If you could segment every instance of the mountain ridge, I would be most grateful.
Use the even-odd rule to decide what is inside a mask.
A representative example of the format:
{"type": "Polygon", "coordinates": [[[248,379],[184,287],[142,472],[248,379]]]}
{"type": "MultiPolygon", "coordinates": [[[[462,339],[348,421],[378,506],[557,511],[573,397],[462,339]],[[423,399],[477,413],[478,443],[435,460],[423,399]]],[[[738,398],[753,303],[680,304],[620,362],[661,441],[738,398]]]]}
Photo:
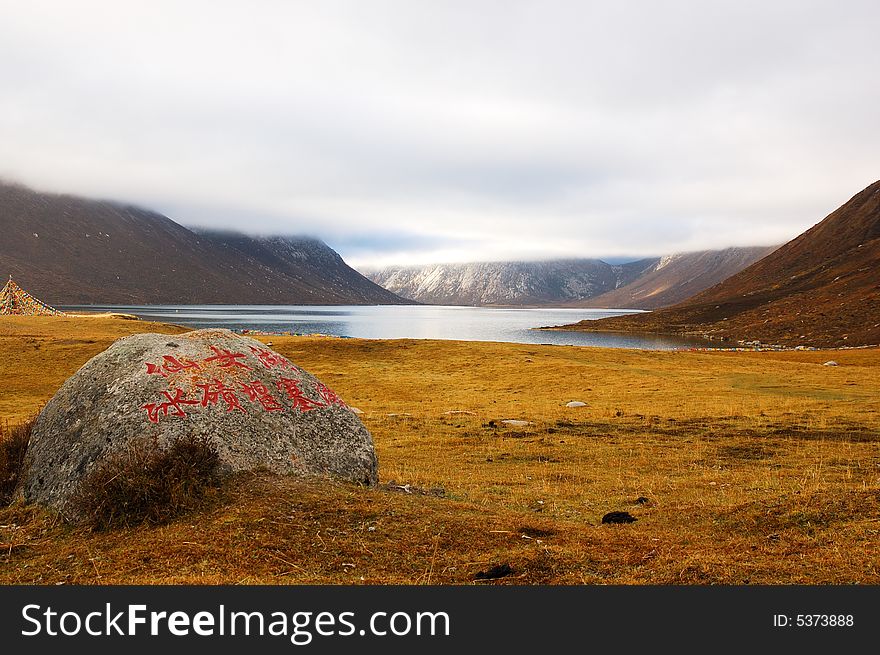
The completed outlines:
{"type": "Polygon", "coordinates": [[[590,299],[589,306],[599,308],[624,308],[652,310],[676,304],[730,277],[774,251],[779,246],[757,246],[753,247],[732,247],[723,249],[676,253],[662,257],[656,266],[627,285],[590,299]]]}
{"type": "Polygon", "coordinates": [[[193,231],[157,212],[126,203],[39,192],[17,184],[0,182],[0,274],[12,274],[29,292],[53,304],[410,304],[366,279],[323,242],[309,237],[250,237],[231,232],[193,231]]]}
{"type": "Polygon", "coordinates": [[[403,297],[425,303],[476,306],[555,305],[569,307],[632,309],[651,309],[676,303],[709,287],[750,265],[777,247],[757,246],[679,253],[613,265],[600,259],[575,258],[541,261],[478,262],[461,264],[437,264],[418,266],[390,266],[376,270],[364,269],[364,274],[375,282],[403,297]]]}
{"type": "Polygon", "coordinates": [[[504,306],[571,302],[590,298],[629,283],[658,262],[657,257],[614,266],[598,259],[565,259],[546,261],[479,262],[460,264],[437,264],[424,266],[390,267],[364,272],[368,278],[402,297],[429,304],[482,306],[500,305],[504,306]]]}
{"type": "Polygon", "coordinates": [[[679,304],[644,315],[619,317],[565,327],[571,329],[701,333],[719,339],[756,340],[784,345],[855,346],[880,344],[880,180],[871,184],[805,232],[739,273],[679,304]]]}

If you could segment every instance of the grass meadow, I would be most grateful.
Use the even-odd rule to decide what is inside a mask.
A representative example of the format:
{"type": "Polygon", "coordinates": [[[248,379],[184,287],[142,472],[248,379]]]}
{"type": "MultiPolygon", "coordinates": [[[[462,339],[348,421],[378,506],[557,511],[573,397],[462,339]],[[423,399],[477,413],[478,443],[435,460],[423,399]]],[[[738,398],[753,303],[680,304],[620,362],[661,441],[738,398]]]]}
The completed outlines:
{"type": "MultiPolygon", "coordinates": [[[[347,403],[359,409],[374,438],[380,463],[378,489],[258,473],[234,477],[201,508],[165,525],[98,531],[67,525],[47,509],[14,503],[0,512],[0,583],[472,584],[880,584],[880,352],[876,349],[805,352],[667,352],[468,342],[405,340],[381,341],[308,337],[259,337],[334,388],[347,403]],[[638,520],[628,525],[601,524],[602,516],[611,511],[628,511],[638,520]],[[513,572],[497,581],[476,581],[477,573],[507,563],[513,572]],[[565,407],[572,399],[587,406],[565,407]]],[[[0,322],[0,424],[14,426],[33,416],[70,374],[120,336],[145,331],[181,333],[180,327],[111,318],[4,317],[0,322]]]]}

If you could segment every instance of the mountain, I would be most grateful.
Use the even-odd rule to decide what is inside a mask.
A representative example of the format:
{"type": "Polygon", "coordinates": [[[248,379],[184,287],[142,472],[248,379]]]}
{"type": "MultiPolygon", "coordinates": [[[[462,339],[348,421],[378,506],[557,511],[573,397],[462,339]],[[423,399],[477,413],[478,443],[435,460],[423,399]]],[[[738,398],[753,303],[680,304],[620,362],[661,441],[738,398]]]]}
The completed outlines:
{"type": "Polygon", "coordinates": [[[371,280],[402,297],[424,303],[448,305],[518,305],[560,303],[587,299],[627,284],[658,263],[658,259],[647,259],[620,265],[612,265],[597,259],[574,259],[539,262],[494,262],[463,264],[445,264],[409,267],[392,267],[365,273],[371,280]]]}
{"type": "Polygon", "coordinates": [[[253,237],[234,232],[208,231],[198,230],[197,234],[204,239],[208,239],[212,245],[255,261],[262,267],[284,276],[288,280],[307,289],[315,287],[318,293],[337,303],[354,304],[412,304],[377,285],[346,264],[339,254],[321,241],[313,238],[276,236],[264,237],[253,237]]]}
{"type": "Polygon", "coordinates": [[[880,180],[866,188],[809,230],[734,276],[678,305],[647,314],[578,323],[579,329],[700,333],[727,339],[755,340],[786,345],[845,346],[880,344],[880,185],[880,180]]]}
{"type": "Polygon", "coordinates": [[[0,275],[12,274],[23,287],[49,304],[398,304],[408,302],[374,284],[346,264],[338,254],[320,240],[297,237],[256,238],[232,233],[194,232],[157,213],[129,205],[33,191],[22,186],[0,183],[0,275]]]}
{"type": "Polygon", "coordinates": [[[713,285],[748,266],[772,251],[775,247],[754,247],[684,253],[642,260],[615,266],[598,259],[579,259],[538,262],[509,262],[393,267],[364,273],[373,281],[400,296],[425,303],[455,305],[531,305],[550,304],[585,307],[651,309],[676,303],[713,285]]]}
{"type": "Polygon", "coordinates": [[[676,304],[730,277],[774,251],[778,246],[766,247],[734,247],[721,250],[709,250],[675,254],[662,257],[657,264],[629,284],[590,299],[586,305],[590,307],[647,309],[651,310],[676,304]]]}

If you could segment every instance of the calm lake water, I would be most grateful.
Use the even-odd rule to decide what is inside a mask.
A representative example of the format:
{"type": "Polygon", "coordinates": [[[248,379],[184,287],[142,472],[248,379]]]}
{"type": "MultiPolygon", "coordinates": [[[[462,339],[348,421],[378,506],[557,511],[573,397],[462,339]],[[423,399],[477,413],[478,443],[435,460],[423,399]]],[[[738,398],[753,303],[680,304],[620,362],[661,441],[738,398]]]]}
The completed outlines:
{"type": "Polygon", "coordinates": [[[243,329],[300,334],[326,334],[344,337],[387,339],[403,338],[468,340],[649,349],[678,349],[710,345],[705,340],[661,335],[631,335],[608,333],[589,333],[570,331],[537,331],[531,328],[569,324],[582,320],[634,313],[627,310],[528,308],[487,308],[440,306],[260,306],[226,305],[180,306],[165,305],[143,306],[64,306],[69,311],[110,311],[134,314],[146,320],[166,322],[195,327],[222,327],[239,331],[243,329]]]}

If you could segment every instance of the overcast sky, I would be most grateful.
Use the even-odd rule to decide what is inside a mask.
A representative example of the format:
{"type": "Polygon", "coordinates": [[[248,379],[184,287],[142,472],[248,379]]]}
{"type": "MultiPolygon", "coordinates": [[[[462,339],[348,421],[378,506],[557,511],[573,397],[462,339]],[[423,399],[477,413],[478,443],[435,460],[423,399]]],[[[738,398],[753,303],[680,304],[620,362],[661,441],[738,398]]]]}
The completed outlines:
{"type": "Polygon", "coordinates": [[[43,189],[133,201],[164,212],[181,224],[233,228],[249,232],[317,235],[357,265],[567,257],[635,257],[706,248],[780,243],[792,238],[880,176],[880,2],[870,1],[628,1],[574,2],[490,0],[119,2],[0,0],[0,176],[43,189]]]}

